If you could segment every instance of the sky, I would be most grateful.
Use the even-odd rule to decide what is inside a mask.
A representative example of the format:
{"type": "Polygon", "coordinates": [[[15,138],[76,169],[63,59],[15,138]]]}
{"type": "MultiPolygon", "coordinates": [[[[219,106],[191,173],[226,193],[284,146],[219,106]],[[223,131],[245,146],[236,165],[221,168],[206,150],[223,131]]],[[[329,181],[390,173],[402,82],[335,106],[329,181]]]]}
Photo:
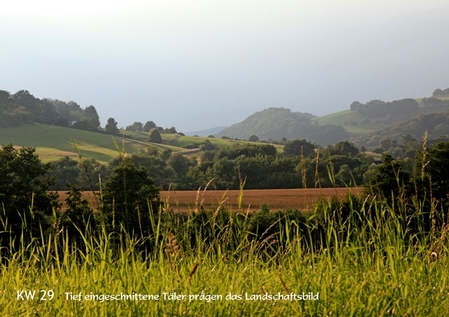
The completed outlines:
{"type": "Polygon", "coordinates": [[[13,93],[25,89],[38,98],[49,98],[76,102],[83,107],[95,105],[103,126],[109,117],[114,117],[120,127],[150,120],[163,127],[175,127],[181,132],[195,131],[238,123],[255,112],[271,107],[283,107],[320,116],[348,109],[353,101],[366,102],[373,99],[388,101],[411,97],[430,96],[436,88],[449,88],[449,1],[445,0],[269,0],[174,0],[154,1],[132,0],[67,0],[15,0],[2,4],[0,15],[0,89],[13,93]]]}

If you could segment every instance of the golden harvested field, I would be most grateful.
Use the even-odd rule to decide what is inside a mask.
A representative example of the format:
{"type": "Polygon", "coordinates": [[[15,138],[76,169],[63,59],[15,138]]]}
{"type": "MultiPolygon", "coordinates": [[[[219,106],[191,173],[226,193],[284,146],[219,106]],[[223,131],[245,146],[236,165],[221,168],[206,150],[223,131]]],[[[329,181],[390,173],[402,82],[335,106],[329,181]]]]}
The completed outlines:
{"type": "MultiPolygon", "coordinates": [[[[296,208],[300,210],[308,210],[312,209],[314,204],[318,202],[320,198],[327,199],[335,195],[341,198],[345,197],[350,192],[356,195],[363,193],[363,188],[334,188],[312,189],[278,189],[256,190],[243,190],[243,206],[242,211],[251,211],[258,210],[261,203],[267,203],[272,210],[291,208],[296,208]]],[[[185,212],[194,211],[202,205],[207,209],[215,209],[221,204],[233,211],[239,211],[238,204],[239,190],[226,190],[176,191],[161,191],[161,200],[176,212],[185,212]]],[[[96,209],[97,207],[94,196],[92,192],[83,192],[84,198],[88,200],[92,208],[96,209]]],[[[61,203],[67,196],[65,192],[59,192],[61,203]]]]}

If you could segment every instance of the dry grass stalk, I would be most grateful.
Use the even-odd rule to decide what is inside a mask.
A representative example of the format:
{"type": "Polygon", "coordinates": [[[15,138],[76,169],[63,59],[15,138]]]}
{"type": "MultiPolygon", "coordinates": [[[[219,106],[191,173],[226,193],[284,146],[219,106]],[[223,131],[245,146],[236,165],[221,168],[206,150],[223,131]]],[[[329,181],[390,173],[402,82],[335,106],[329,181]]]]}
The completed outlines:
{"type": "Polygon", "coordinates": [[[286,285],[283,280],[280,274],[281,273],[276,274],[278,275],[278,279],[279,278],[286,293],[286,294],[290,294],[290,292],[286,286],[286,285]]]}
{"type": "Polygon", "coordinates": [[[189,285],[191,285],[192,278],[196,271],[199,265],[199,262],[197,262],[191,271],[189,275],[189,285]]]}

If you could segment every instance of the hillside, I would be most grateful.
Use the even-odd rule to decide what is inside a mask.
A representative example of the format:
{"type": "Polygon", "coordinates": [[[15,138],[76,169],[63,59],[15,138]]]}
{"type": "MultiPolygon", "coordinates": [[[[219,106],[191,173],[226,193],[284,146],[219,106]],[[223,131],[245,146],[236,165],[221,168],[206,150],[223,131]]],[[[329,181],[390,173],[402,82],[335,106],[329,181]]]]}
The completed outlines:
{"type": "Polygon", "coordinates": [[[326,145],[347,139],[349,136],[345,130],[340,126],[332,124],[326,124],[322,125],[312,122],[314,116],[310,114],[297,112],[293,112],[289,109],[283,108],[271,108],[255,113],[239,123],[233,125],[221,131],[217,136],[227,136],[232,138],[247,139],[252,135],[256,135],[260,139],[281,141],[284,138],[292,140],[298,138],[304,139],[322,145],[326,145]]]}
{"type": "Polygon", "coordinates": [[[389,102],[385,102],[378,100],[373,100],[364,104],[358,102],[354,102],[349,109],[313,119],[313,121],[322,124],[327,124],[332,123],[336,125],[340,125],[350,134],[351,138],[357,138],[372,133],[376,131],[385,129],[422,114],[426,114],[437,113],[449,110],[449,96],[442,95],[437,97],[421,98],[412,99],[410,98],[389,102]]]}
{"type": "MultiPolygon", "coordinates": [[[[119,155],[117,145],[121,152],[124,147],[125,153],[132,154],[150,147],[154,147],[161,151],[168,150],[175,152],[180,152],[187,156],[194,156],[198,154],[200,150],[199,148],[207,142],[219,149],[236,143],[249,142],[217,138],[209,138],[190,136],[184,136],[177,134],[162,134],[163,144],[151,143],[147,141],[148,137],[148,133],[142,132],[132,132],[123,130],[119,131],[128,137],[124,138],[119,136],[112,136],[107,134],[57,126],[35,123],[37,124],[24,124],[19,126],[0,129],[0,144],[7,144],[11,143],[15,146],[27,146],[36,147],[37,152],[44,162],[56,160],[64,156],[69,156],[76,159],[78,156],[77,148],[83,157],[88,158],[93,158],[102,163],[106,163],[119,155]]],[[[280,153],[282,151],[283,145],[274,145],[280,153]]]]}
{"type": "Polygon", "coordinates": [[[173,146],[159,145],[132,139],[113,136],[105,134],[75,129],[42,124],[25,124],[20,126],[0,129],[0,144],[7,144],[11,143],[15,146],[27,146],[36,147],[38,153],[43,161],[47,161],[56,160],[64,156],[68,156],[75,158],[78,156],[76,146],[84,157],[89,158],[94,158],[102,163],[106,163],[119,155],[116,145],[121,149],[124,147],[126,153],[131,154],[147,148],[151,146],[163,149],[169,148],[173,151],[181,151],[185,149],[173,146]]]}
{"type": "Polygon", "coordinates": [[[391,127],[385,128],[361,137],[354,139],[354,143],[359,146],[372,147],[378,147],[380,144],[380,140],[387,139],[401,143],[404,136],[408,135],[417,140],[421,140],[427,130],[429,140],[430,139],[436,139],[442,137],[449,137],[449,111],[426,114],[421,114],[412,118],[399,123],[391,127]]]}
{"type": "Polygon", "coordinates": [[[444,136],[449,121],[437,122],[438,128],[426,123],[426,119],[434,122],[430,118],[436,118],[438,113],[449,111],[449,100],[448,89],[444,90],[436,89],[431,97],[419,98],[408,98],[386,102],[379,100],[371,100],[365,104],[355,101],[346,110],[319,117],[292,111],[284,108],[270,108],[253,114],[243,121],[221,131],[218,136],[228,136],[233,138],[248,139],[250,135],[255,135],[262,139],[268,140],[295,139],[305,139],[323,146],[345,140],[353,141],[360,146],[373,147],[377,146],[379,139],[391,136],[401,141],[400,134],[417,135],[426,130],[434,137],[444,136]],[[420,129],[415,128],[416,124],[420,124],[420,129]]]}
{"type": "MultiPolygon", "coordinates": [[[[161,150],[182,151],[187,155],[195,155],[206,140],[218,148],[256,136],[259,140],[274,141],[304,139],[323,146],[346,140],[354,142],[359,146],[376,147],[381,139],[390,138],[400,142],[403,135],[409,134],[417,139],[427,130],[431,137],[445,136],[449,123],[445,113],[449,111],[449,89],[436,89],[431,97],[417,98],[408,98],[386,102],[381,100],[372,100],[365,103],[354,101],[348,109],[320,117],[307,113],[295,112],[285,108],[269,108],[255,113],[244,120],[218,132],[218,128],[200,131],[195,134],[215,134],[218,138],[208,138],[178,134],[175,127],[165,128],[159,127],[152,121],[136,122],[120,131],[115,120],[111,117],[104,128],[100,127],[100,118],[94,106],[83,108],[73,101],[65,102],[50,98],[38,99],[24,89],[14,94],[0,90],[0,142],[37,147],[44,160],[51,160],[65,154],[76,156],[76,151],[73,147],[73,140],[77,141],[79,147],[85,156],[95,158],[105,163],[118,154],[116,146],[112,140],[112,135],[116,135],[115,139],[121,140],[124,133],[127,137],[124,142],[127,153],[132,153],[148,146],[156,146],[161,150]],[[163,144],[149,144],[148,139],[148,131],[155,128],[162,134],[163,144]]],[[[277,148],[282,152],[282,145],[277,148]]]]}

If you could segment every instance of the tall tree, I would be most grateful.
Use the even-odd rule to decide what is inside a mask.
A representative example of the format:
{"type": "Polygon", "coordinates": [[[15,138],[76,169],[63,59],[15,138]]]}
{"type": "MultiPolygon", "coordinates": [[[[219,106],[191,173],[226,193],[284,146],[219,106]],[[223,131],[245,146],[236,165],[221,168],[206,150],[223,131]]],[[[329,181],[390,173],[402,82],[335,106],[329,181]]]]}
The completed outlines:
{"type": "Polygon", "coordinates": [[[143,127],[143,131],[146,132],[148,132],[152,129],[157,127],[155,123],[152,121],[147,121],[143,127]]]}
{"type": "Polygon", "coordinates": [[[102,191],[103,195],[102,213],[106,222],[113,231],[119,231],[122,225],[126,229],[128,234],[132,235],[136,234],[147,235],[151,227],[151,220],[152,214],[158,212],[159,200],[159,191],[155,186],[146,169],[142,167],[138,168],[127,160],[123,160],[120,165],[114,168],[109,178],[105,183],[102,191]]]}
{"type": "Polygon", "coordinates": [[[0,151],[0,169],[1,173],[0,190],[0,208],[3,212],[0,216],[0,232],[12,232],[17,234],[24,229],[34,234],[38,234],[40,229],[40,225],[45,228],[46,216],[51,215],[54,207],[58,207],[57,200],[57,194],[49,192],[49,187],[54,183],[48,175],[50,167],[50,163],[42,163],[37,154],[35,148],[28,147],[24,147],[18,150],[11,144],[2,147],[0,151]]]}
{"type": "Polygon", "coordinates": [[[119,130],[117,126],[118,123],[116,122],[114,118],[113,119],[112,117],[107,120],[107,125],[106,123],[105,129],[107,133],[112,134],[114,135],[119,134],[119,130]]]}
{"type": "Polygon", "coordinates": [[[94,106],[93,105],[89,105],[84,111],[85,115],[89,123],[90,128],[94,130],[98,130],[100,127],[100,121],[99,116],[94,106]]]}

